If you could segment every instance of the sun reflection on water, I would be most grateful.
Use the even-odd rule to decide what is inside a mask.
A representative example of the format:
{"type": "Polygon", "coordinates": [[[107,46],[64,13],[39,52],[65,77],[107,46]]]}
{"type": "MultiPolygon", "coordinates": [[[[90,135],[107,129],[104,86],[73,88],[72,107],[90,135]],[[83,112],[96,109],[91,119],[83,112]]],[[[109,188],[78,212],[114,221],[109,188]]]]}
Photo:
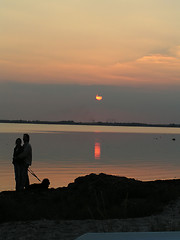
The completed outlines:
{"type": "Polygon", "coordinates": [[[101,158],[101,146],[99,142],[95,142],[94,151],[94,157],[97,161],[98,160],[101,158]]]}

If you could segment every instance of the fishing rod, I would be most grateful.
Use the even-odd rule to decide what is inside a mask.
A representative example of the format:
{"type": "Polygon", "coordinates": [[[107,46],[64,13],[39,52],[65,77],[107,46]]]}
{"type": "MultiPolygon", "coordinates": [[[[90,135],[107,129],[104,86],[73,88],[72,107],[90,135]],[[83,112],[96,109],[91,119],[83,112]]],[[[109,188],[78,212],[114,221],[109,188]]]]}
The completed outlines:
{"type": "Polygon", "coordinates": [[[32,170],[29,166],[28,170],[31,174],[41,182],[41,181],[37,176],[32,170]]]}

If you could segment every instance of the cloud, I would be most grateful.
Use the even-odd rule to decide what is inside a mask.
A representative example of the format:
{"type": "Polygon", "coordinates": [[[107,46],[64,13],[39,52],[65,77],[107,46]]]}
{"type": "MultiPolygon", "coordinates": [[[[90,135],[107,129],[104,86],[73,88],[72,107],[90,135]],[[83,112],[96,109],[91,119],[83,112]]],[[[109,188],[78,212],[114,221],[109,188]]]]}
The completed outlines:
{"type": "Polygon", "coordinates": [[[159,54],[155,54],[153,55],[145,56],[141,58],[136,60],[136,62],[144,64],[144,63],[147,64],[169,64],[167,65],[172,64],[180,64],[180,59],[177,58],[172,56],[167,56],[159,54]]]}
{"type": "MultiPolygon", "coordinates": [[[[150,54],[152,55],[147,55],[137,59],[135,61],[123,63],[118,63],[111,67],[109,67],[109,72],[111,72],[113,79],[113,76],[115,76],[117,82],[121,83],[122,79],[124,79],[125,80],[127,84],[134,84],[132,83],[139,84],[150,84],[154,85],[165,84],[169,85],[170,84],[176,84],[180,85],[180,58],[176,56],[160,54],[150,54]]],[[[178,53],[178,51],[175,52],[178,53]]]]}
{"type": "Polygon", "coordinates": [[[174,47],[170,49],[169,50],[169,54],[171,54],[171,55],[176,57],[179,58],[180,58],[180,45],[174,47]]]}
{"type": "Polygon", "coordinates": [[[102,65],[98,64],[70,63],[62,63],[61,61],[49,59],[33,59],[34,61],[23,62],[22,60],[14,61],[0,60],[0,66],[1,74],[0,81],[8,80],[13,81],[41,83],[45,83],[76,84],[86,84],[88,85],[93,84],[120,85],[124,84],[128,85],[135,84],[169,85],[170,84],[180,85],[180,46],[178,46],[169,50],[169,54],[153,54],[145,55],[133,61],[122,62],[113,64],[102,65]]]}

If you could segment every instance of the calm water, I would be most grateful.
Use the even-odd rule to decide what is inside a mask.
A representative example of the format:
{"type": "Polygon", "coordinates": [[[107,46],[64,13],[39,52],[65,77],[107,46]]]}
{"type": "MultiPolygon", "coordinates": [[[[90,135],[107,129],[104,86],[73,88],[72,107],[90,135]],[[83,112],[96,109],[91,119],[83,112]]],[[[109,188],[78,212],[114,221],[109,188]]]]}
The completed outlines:
{"type": "MultiPolygon", "coordinates": [[[[49,178],[51,182],[51,187],[67,186],[67,184],[73,181],[76,177],[92,173],[101,173],[101,172],[134,178],[142,180],[148,180],[174,178],[180,178],[180,129],[164,128],[123,127],[81,126],[53,125],[10,124],[0,124],[0,191],[5,190],[13,190],[15,185],[14,180],[14,172],[12,163],[12,154],[16,137],[22,137],[23,133],[29,133],[31,138],[31,143],[33,150],[33,163],[31,168],[37,175],[40,179],[49,178]],[[175,141],[171,140],[175,137],[175,141]]],[[[30,176],[31,183],[38,182],[33,176],[30,176]]]]}

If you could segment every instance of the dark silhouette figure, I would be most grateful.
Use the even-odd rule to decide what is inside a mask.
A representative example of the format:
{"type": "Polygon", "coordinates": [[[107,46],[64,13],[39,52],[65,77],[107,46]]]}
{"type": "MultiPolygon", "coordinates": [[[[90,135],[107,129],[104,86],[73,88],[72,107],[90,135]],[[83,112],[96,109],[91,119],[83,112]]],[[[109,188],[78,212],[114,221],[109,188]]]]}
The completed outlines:
{"type": "Polygon", "coordinates": [[[46,179],[42,179],[44,180],[40,183],[39,184],[37,183],[32,184],[26,187],[26,190],[34,190],[38,189],[38,190],[42,189],[46,190],[44,189],[48,189],[48,188],[50,184],[50,183],[49,179],[45,178],[46,179]]]}
{"type": "Polygon", "coordinates": [[[13,156],[13,162],[12,162],[14,165],[15,178],[16,184],[16,191],[18,191],[22,189],[23,176],[22,175],[23,164],[23,160],[19,158],[19,156],[23,151],[22,140],[19,138],[17,138],[15,142],[16,145],[14,149],[13,156]]]}
{"type": "MultiPolygon", "coordinates": [[[[20,170],[21,180],[20,184],[20,188],[18,188],[18,190],[22,190],[29,185],[28,169],[32,162],[32,148],[29,142],[30,138],[28,134],[24,134],[23,137],[23,142],[24,142],[22,154],[21,152],[17,157],[18,161],[22,162],[20,170]]],[[[16,162],[16,158],[14,158],[15,160],[16,162]]]]}

